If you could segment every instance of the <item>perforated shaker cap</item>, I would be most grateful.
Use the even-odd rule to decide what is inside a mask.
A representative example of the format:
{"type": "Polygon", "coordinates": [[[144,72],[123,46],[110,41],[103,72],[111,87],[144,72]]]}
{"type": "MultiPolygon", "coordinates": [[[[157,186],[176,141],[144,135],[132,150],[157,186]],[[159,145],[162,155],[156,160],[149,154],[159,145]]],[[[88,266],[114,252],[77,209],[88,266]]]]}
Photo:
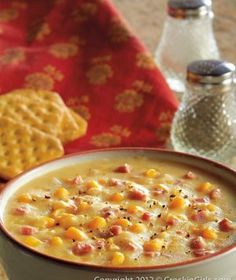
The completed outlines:
{"type": "Polygon", "coordinates": [[[235,74],[235,68],[234,64],[227,62],[219,60],[198,60],[200,61],[195,61],[189,64],[187,68],[187,79],[189,82],[201,84],[217,85],[218,84],[230,84],[234,82],[235,74]]]}
{"type": "Polygon", "coordinates": [[[180,18],[198,17],[208,15],[213,15],[212,8],[212,1],[210,0],[169,0],[168,3],[168,13],[171,17],[180,18]]]}

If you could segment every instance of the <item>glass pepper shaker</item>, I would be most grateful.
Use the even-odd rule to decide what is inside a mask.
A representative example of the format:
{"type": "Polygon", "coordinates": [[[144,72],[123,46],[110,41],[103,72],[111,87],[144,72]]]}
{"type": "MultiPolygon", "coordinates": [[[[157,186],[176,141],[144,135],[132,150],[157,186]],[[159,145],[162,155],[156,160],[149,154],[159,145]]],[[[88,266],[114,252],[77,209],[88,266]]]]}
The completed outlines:
{"type": "Polygon", "coordinates": [[[236,117],[235,110],[236,106],[235,97],[235,85],[234,81],[235,75],[235,66],[230,63],[218,60],[206,60],[202,61],[196,61],[190,64],[187,68],[187,77],[186,92],[184,93],[182,101],[173,121],[171,135],[171,141],[175,150],[190,153],[207,157],[215,160],[224,161],[233,156],[233,152],[235,152],[236,128],[236,117]]]}
{"type": "Polygon", "coordinates": [[[181,99],[182,94],[185,90],[185,73],[187,65],[191,62],[196,60],[211,59],[219,59],[219,53],[216,41],[214,36],[212,23],[213,17],[212,4],[211,0],[169,0],[167,10],[168,14],[165,22],[163,31],[160,42],[155,54],[155,58],[157,63],[165,76],[170,87],[176,94],[179,99],[181,99]]]}

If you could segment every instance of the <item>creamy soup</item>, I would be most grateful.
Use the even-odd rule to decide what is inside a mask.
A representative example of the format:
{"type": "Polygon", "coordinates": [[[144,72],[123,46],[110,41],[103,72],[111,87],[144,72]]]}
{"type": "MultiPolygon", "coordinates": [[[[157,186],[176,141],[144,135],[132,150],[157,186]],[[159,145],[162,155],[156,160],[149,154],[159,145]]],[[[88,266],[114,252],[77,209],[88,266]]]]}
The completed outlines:
{"type": "Polygon", "coordinates": [[[109,266],[144,266],[170,264],[194,259],[214,253],[236,241],[235,223],[236,219],[236,203],[234,190],[227,183],[198,169],[185,165],[142,157],[126,157],[128,158],[107,159],[79,164],[50,173],[36,179],[20,188],[10,200],[4,216],[6,227],[18,241],[44,254],[76,262],[109,266]]]}

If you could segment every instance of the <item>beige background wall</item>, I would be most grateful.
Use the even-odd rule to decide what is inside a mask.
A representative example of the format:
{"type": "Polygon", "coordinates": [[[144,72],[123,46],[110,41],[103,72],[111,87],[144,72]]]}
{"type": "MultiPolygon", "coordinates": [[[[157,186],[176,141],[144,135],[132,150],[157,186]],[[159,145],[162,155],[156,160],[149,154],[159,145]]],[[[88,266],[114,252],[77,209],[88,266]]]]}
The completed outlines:
{"type": "MultiPolygon", "coordinates": [[[[144,42],[149,49],[153,52],[157,45],[160,37],[165,15],[165,7],[168,0],[112,0],[126,18],[136,33],[144,42]]],[[[226,59],[236,63],[236,0],[213,0],[213,4],[215,16],[214,26],[217,40],[221,50],[222,56],[226,59]]]]}

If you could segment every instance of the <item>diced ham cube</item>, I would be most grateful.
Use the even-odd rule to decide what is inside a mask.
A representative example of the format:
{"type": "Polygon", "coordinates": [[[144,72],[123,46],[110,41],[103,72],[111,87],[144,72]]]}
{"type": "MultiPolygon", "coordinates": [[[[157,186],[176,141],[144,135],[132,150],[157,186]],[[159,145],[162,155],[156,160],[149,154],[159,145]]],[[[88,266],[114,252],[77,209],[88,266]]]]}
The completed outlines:
{"type": "Polygon", "coordinates": [[[83,183],[83,178],[79,175],[77,176],[71,180],[71,183],[74,185],[78,185],[83,183]]]}
{"type": "Polygon", "coordinates": [[[207,220],[207,216],[205,211],[200,211],[196,213],[191,216],[191,220],[198,222],[205,222],[207,220]]]}
{"type": "Polygon", "coordinates": [[[108,207],[106,207],[101,210],[101,214],[103,218],[108,218],[113,216],[117,216],[119,213],[120,212],[119,209],[108,207]]]}
{"type": "Polygon", "coordinates": [[[79,175],[75,177],[70,179],[66,179],[65,182],[71,184],[73,186],[79,185],[83,183],[84,182],[83,178],[79,175]]]}
{"type": "Polygon", "coordinates": [[[70,213],[76,214],[78,209],[78,208],[75,204],[71,204],[69,207],[69,210],[72,212],[70,213]]]}
{"type": "Polygon", "coordinates": [[[176,233],[177,234],[181,236],[186,236],[186,232],[182,230],[177,230],[176,233]]]}
{"type": "Polygon", "coordinates": [[[21,229],[21,234],[24,235],[28,235],[26,236],[32,235],[38,231],[37,228],[30,226],[23,226],[21,229]]]}
{"type": "Polygon", "coordinates": [[[24,207],[18,207],[14,210],[14,214],[18,216],[23,216],[29,213],[30,212],[28,208],[24,207]]]}
{"type": "Polygon", "coordinates": [[[78,256],[87,254],[93,251],[94,250],[94,246],[90,244],[82,243],[77,243],[73,246],[72,250],[73,254],[78,256]]]}
{"type": "Polygon", "coordinates": [[[210,252],[206,250],[202,249],[198,249],[200,250],[193,250],[193,252],[194,256],[198,257],[202,257],[210,254],[210,252]]]}
{"type": "Polygon", "coordinates": [[[185,182],[184,181],[183,179],[176,179],[175,181],[174,179],[173,185],[178,186],[183,186],[181,185],[185,182]]]}
{"type": "Polygon", "coordinates": [[[126,240],[123,242],[122,241],[121,247],[125,250],[133,252],[134,251],[137,249],[137,246],[134,242],[126,240]]]}
{"type": "Polygon", "coordinates": [[[112,178],[111,177],[108,181],[108,186],[112,186],[110,187],[114,186],[118,186],[119,187],[124,185],[122,181],[118,179],[112,178]]]}
{"type": "Polygon", "coordinates": [[[115,225],[111,226],[109,231],[111,235],[111,236],[115,236],[119,235],[122,231],[122,227],[118,225],[115,225]]]}
{"type": "Polygon", "coordinates": [[[209,194],[209,197],[214,200],[220,199],[222,196],[221,190],[218,188],[213,189],[209,194]]]}
{"type": "Polygon", "coordinates": [[[152,258],[156,256],[157,254],[157,252],[145,251],[144,250],[144,254],[143,252],[144,256],[152,258]]]}
{"type": "Polygon", "coordinates": [[[105,239],[101,239],[103,240],[97,240],[94,242],[94,246],[95,248],[101,250],[99,249],[104,249],[106,245],[106,243],[105,239]]]}
{"type": "Polygon", "coordinates": [[[153,196],[157,196],[156,197],[164,195],[166,192],[166,191],[162,189],[157,189],[159,190],[155,190],[152,192],[153,196]]]}
{"type": "Polygon", "coordinates": [[[193,238],[190,242],[190,248],[196,250],[202,250],[204,249],[206,244],[205,243],[204,239],[201,236],[193,238]]]}
{"type": "Polygon", "coordinates": [[[175,217],[169,217],[166,222],[167,225],[170,226],[176,226],[178,224],[179,220],[174,218],[175,217]]]}
{"type": "Polygon", "coordinates": [[[191,171],[188,171],[184,176],[185,179],[196,179],[197,178],[196,174],[191,171]]]}
{"type": "Polygon", "coordinates": [[[233,223],[233,222],[226,218],[222,220],[219,223],[219,229],[224,232],[228,232],[236,229],[236,227],[233,223]]]}
{"type": "Polygon", "coordinates": [[[124,165],[117,167],[114,171],[114,172],[121,173],[130,173],[131,171],[131,166],[127,164],[124,164],[124,165]]]}
{"type": "Polygon", "coordinates": [[[130,191],[129,194],[129,198],[133,200],[138,200],[145,201],[146,199],[146,194],[139,190],[135,189],[134,189],[130,191]]]}
{"type": "Polygon", "coordinates": [[[194,197],[193,202],[198,203],[208,203],[209,201],[210,200],[206,197],[201,197],[203,198],[195,198],[194,197]]]}
{"type": "Polygon", "coordinates": [[[145,212],[142,216],[142,220],[145,221],[150,221],[151,217],[151,214],[149,212],[145,212]]]}

